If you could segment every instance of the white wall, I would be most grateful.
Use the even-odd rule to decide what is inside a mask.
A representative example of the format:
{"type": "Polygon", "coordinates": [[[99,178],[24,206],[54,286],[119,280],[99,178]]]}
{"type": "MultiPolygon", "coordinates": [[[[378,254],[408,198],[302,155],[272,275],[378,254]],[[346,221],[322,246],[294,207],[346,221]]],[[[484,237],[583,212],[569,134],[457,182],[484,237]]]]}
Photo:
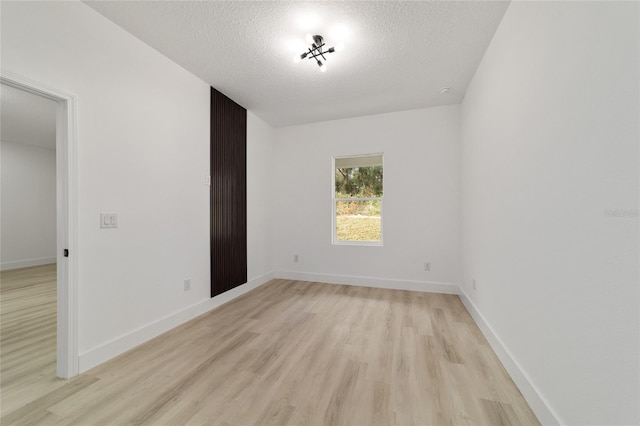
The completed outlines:
{"type": "Polygon", "coordinates": [[[248,112],[247,121],[247,244],[248,278],[250,282],[273,273],[274,268],[273,251],[273,172],[272,159],[275,134],[273,128],[252,113],[248,112]]]}
{"type": "MultiPolygon", "coordinates": [[[[6,70],[77,96],[77,114],[78,236],[78,260],[80,369],[84,370],[145,340],[210,307],[209,234],[209,187],[204,184],[209,171],[209,112],[210,90],[208,85],[80,2],[2,2],[2,67],[6,70]],[[120,226],[116,229],[99,229],[99,212],[118,213],[120,226]],[[183,292],[183,279],[191,278],[191,291],[183,292]]],[[[249,120],[248,162],[252,165],[259,163],[258,156],[268,153],[271,135],[268,127],[250,113],[249,120]]],[[[257,249],[250,253],[249,273],[256,278],[272,270],[269,254],[257,249]]],[[[249,240],[257,246],[270,245],[270,232],[258,229],[264,220],[260,214],[250,213],[249,240]]],[[[249,206],[267,205],[263,193],[272,189],[251,173],[249,179],[249,206]]]]}
{"type": "Polygon", "coordinates": [[[273,166],[275,177],[275,265],[278,276],[354,284],[396,286],[402,288],[436,288],[445,291],[459,282],[459,108],[451,106],[355,118],[277,129],[273,166]],[[332,157],[384,152],[384,168],[383,247],[332,245],[332,157]],[[423,262],[431,262],[432,271],[424,271],[423,262]],[[299,255],[299,263],[293,262],[294,253],[299,255]]]}
{"type": "Polygon", "coordinates": [[[31,145],[3,141],[0,145],[1,169],[0,207],[1,229],[1,270],[52,263],[56,262],[56,154],[54,150],[31,145]]]}
{"type": "Polygon", "coordinates": [[[639,239],[638,210],[639,130],[639,4],[607,2],[513,2],[509,8],[467,92],[463,104],[463,285],[464,291],[561,423],[574,424],[639,424],[639,239]],[[608,217],[608,211],[628,211],[624,217],[608,217]],[[472,289],[472,279],[477,279],[477,291],[472,289]]]}

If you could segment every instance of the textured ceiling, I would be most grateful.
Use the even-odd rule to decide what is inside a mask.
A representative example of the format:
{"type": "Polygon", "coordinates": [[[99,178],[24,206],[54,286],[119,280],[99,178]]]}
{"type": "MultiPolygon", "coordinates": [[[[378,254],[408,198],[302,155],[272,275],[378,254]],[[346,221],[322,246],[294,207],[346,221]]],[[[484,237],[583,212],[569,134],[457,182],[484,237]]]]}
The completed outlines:
{"type": "Polygon", "coordinates": [[[0,87],[0,141],[32,145],[53,149],[56,145],[56,103],[52,100],[3,84],[0,87]]]}
{"type": "Polygon", "coordinates": [[[316,1],[84,1],[91,7],[225,94],[275,127],[379,113],[459,103],[508,5],[502,1],[316,1]],[[291,58],[305,49],[304,36],[308,33],[324,35],[328,47],[343,41],[345,50],[328,55],[326,74],[320,72],[318,66],[309,59],[295,64],[291,58]],[[440,95],[440,87],[451,87],[449,94],[440,95]]]}

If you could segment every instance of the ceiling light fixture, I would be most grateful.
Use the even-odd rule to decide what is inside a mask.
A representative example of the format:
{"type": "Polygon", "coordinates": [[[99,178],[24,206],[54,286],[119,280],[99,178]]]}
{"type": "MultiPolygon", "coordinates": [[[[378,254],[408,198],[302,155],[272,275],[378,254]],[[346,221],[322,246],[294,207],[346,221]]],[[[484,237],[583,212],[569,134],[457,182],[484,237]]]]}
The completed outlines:
{"type": "Polygon", "coordinates": [[[299,55],[294,56],[293,60],[297,63],[306,58],[309,59],[315,59],[317,64],[322,72],[326,72],[326,64],[322,62],[321,57],[326,62],[325,54],[332,53],[338,50],[342,50],[343,46],[341,43],[338,47],[339,48],[331,47],[326,50],[324,49],[325,45],[323,37],[320,35],[315,35],[307,34],[305,38],[307,42],[311,45],[306,52],[299,55]]]}

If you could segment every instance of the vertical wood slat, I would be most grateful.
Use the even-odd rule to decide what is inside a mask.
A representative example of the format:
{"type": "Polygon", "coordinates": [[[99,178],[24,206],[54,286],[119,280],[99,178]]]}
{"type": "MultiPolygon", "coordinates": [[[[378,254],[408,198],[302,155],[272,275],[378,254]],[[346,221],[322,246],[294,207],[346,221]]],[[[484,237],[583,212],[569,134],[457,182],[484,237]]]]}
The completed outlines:
{"type": "Polygon", "coordinates": [[[215,89],[211,87],[211,118],[210,123],[211,155],[211,297],[217,295],[247,282],[247,211],[246,188],[246,132],[247,114],[245,109],[215,89]]]}

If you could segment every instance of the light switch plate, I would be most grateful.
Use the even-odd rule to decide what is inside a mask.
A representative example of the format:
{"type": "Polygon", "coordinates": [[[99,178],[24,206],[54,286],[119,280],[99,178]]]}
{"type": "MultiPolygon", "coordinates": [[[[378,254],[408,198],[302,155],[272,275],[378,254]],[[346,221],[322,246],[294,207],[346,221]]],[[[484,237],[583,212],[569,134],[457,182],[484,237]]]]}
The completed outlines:
{"type": "Polygon", "coordinates": [[[100,216],[100,228],[117,228],[118,226],[117,214],[109,213],[101,213],[100,216]]]}

